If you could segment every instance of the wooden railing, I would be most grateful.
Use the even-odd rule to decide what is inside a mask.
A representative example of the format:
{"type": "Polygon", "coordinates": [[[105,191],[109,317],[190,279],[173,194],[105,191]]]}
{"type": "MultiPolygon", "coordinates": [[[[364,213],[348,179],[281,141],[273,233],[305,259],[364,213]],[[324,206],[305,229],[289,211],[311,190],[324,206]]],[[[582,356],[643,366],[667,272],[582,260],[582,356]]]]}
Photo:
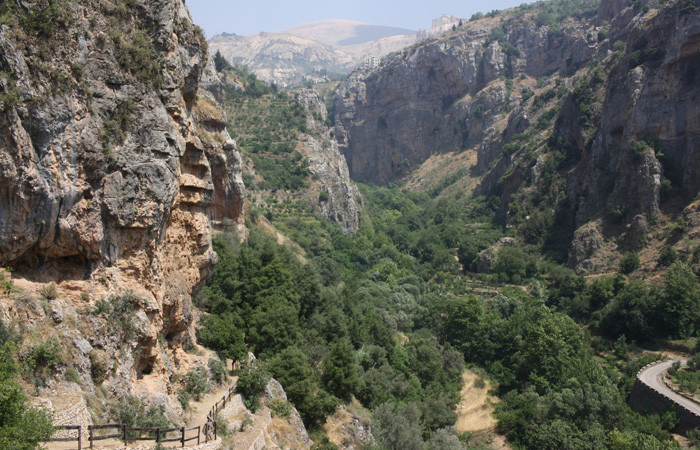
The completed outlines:
{"type": "MultiPolygon", "coordinates": [[[[131,428],[124,424],[88,425],[88,440],[90,448],[93,448],[94,442],[109,439],[123,440],[126,446],[129,442],[142,441],[153,441],[157,443],[180,442],[183,448],[187,442],[196,440],[198,446],[203,438],[205,443],[217,439],[217,425],[215,419],[216,414],[226,406],[235,393],[235,389],[233,385],[226,392],[222,398],[212,407],[207,416],[206,423],[202,426],[171,428],[153,428],[135,427],[131,428]],[[98,430],[117,430],[110,434],[98,435],[98,430]],[[176,437],[168,437],[169,433],[178,433],[176,437]],[[190,433],[196,430],[196,434],[190,433]],[[190,437],[186,436],[189,431],[190,437]]],[[[80,425],[58,425],[55,430],[77,430],[77,437],[51,437],[50,442],[69,442],[78,441],[78,450],[82,450],[82,433],[80,425]]]]}

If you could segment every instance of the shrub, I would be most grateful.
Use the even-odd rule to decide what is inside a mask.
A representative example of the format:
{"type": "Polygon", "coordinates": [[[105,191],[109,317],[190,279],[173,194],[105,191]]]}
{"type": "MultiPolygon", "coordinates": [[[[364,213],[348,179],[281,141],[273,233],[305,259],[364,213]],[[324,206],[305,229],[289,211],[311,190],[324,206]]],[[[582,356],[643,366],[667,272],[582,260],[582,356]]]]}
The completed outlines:
{"type": "Polygon", "coordinates": [[[671,247],[666,247],[661,253],[658,261],[660,265],[666,266],[670,266],[675,263],[678,258],[676,251],[671,247]]]}
{"type": "MultiPolygon", "coordinates": [[[[158,428],[167,428],[172,425],[165,414],[165,409],[164,405],[155,405],[147,406],[144,400],[134,396],[128,396],[116,404],[111,406],[109,410],[110,419],[117,423],[126,424],[127,427],[158,428]]],[[[133,433],[132,436],[136,436],[139,433],[133,433]]]]}
{"type": "Polygon", "coordinates": [[[51,375],[57,366],[64,362],[62,354],[63,348],[58,342],[56,338],[52,337],[45,341],[36,344],[27,357],[27,361],[29,368],[33,371],[36,376],[42,377],[51,375]]]}
{"type": "Polygon", "coordinates": [[[257,411],[259,404],[258,395],[263,392],[271,376],[261,367],[257,365],[246,365],[239,373],[239,378],[236,387],[237,391],[243,395],[245,406],[253,412],[257,411]]]}
{"type": "Polygon", "coordinates": [[[208,362],[208,367],[213,379],[216,383],[220,385],[224,383],[228,378],[228,372],[225,363],[218,359],[210,358],[208,362]]]}
{"type": "Polygon", "coordinates": [[[55,299],[58,297],[58,292],[57,287],[54,283],[50,283],[46,285],[44,285],[41,289],[41,294],[43,298],[48,299],[50,300],[55,299]]]}
{"type": "Polygon", "coordinates": [[[79,383],[80,383],[80,377],[78,372],[76,368],[72,366],[68,367],[65,373],[65,379],[70,382],[79,383]]]}
{"type": "Polygon", "coordinates": [[[647,152],[649,148],[648,144],[644,141],[636,141],[632,144],[631,148],[635,156],[639,159],[643,158],[643,157],[647,152]]]}
{"type": "Polygon", "coordinates": [[[640,267],[640,261],[638,256],[636,252],[630,252],[624,256],[620,262],[619,267],[620,272],[624,274],[629,274],[640,267]]]}
{"type": "Polygon", "coordinates": [[[208,385],[206,376],[203,368],[200,367],[187,373],[186,373],[182,379],[182,383],[184,390],[196,400],[199,401],[202,395],[208,391],[208,385]]]}
{"type": "Polygon", "coordinates": [[[283,418],[288,418],[291,414],[291,407],[289,403],[285,401],[280,398],[275,398],[270,401],[268,405],[275,415],[275,416],[283,418]]]}
{"type": "Polygon", "coordinates": [[[5,342],[0,348],[0,447],[10,449],[30,449],[39,448],[39,442],[49,440],[53,431],[50,413],[43,409],[30,407],[29,400],[23,388],[16,380],[19,374],[19,366],[15,363],[16,351],[13,342],[5,342]]]}
{"type": "Polygon", "coordinates": [[[619,204],[617,204],[611,209],[610,213],[614,222],[617,223],[621,223],[626,214],[626,209],[623,205],[619,204]]]}
{"type": "Polygon", "coordinates": [[[110,370],[110,361],[105,352],[101,350],[95,349],[90,353],[89,357],[91,364],[91,376],[95,384],[101,384],[106,378],[110,370]]]}
{"type": "Polygon", "coordinates": [[[126,70],[139,80],[149,85],[159,87],[162,83],[162,76],[160,72],[161,66],[161,57],[154,47],[152,40],[143,30],[137,30],[129,34],[113,33],[112,36],[117,52],[117,59],[122,69],[126,70]]]}

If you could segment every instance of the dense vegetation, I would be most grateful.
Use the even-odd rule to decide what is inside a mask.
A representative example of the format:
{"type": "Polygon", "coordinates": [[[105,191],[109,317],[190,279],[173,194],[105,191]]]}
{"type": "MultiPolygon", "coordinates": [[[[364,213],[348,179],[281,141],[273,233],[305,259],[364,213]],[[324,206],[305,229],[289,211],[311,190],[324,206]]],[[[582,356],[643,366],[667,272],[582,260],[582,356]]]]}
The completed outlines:
{"type": "Polygon", "coordinates": [[[242,245],[231,234],[220,234],[214,243],[220,261],[200,300],[209,314],[199,332],[200,340],[228,357],[242,357],[248,347],[258,355],[266,370],[281,382],[308,425],[322,423],[324,416],[353,396],[374,412],[373,431],[388,448],[423,448],[421,442],[442,438],[455,419],[454,410],[464,361],[485,368],[503,400],[496,409],[500,429],[514,445],[535,448],[594,448],[629,443],[628,449],[652,443],[660,448],[673,446],[668,433],[675,423],[674,415],[646,416],[634,413],[625,404],[636,370],[650,360],[628,352],[628,342],[648,343],[656,338],[696,336],[698,293],[697,279],[684,262],[675,262],[661,287],[653,287],[623,275],[603,277],[590,284],[570,270],[546,261],[531,246],[502,246],[489,273],[475,274],[477,254],[506,234],[493,220],[495,206],[488,199],[443,201],[393,188],[363,188],[367,206],[362,229],[350,237],[326,221],[303,222],[288,220],[275,223],[305,249],[306,264],[253,226],[248,240],[242,245]],[[476,285],[488,298],[464,293],[476,285]],[[502,285],[506,280],[527,288],[502,285]],[[594,336],[581,327],[590,323],[594,336]]]}

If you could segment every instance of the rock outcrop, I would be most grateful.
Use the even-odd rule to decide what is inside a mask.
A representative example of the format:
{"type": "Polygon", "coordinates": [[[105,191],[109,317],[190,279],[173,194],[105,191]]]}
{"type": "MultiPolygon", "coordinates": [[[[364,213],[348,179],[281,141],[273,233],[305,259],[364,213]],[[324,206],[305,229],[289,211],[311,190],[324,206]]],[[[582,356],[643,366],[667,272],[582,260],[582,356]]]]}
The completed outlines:
{"type": "Polygon", "coordinates": [[[537,78],[565,68],[567,53],[576,51],[579,59],[590,58],[584,24],[572,23],[569,32],[555,40],[544,30],[525,20],[513,24],[506,40],[492,40],[493,30],[501,26],[497,19],[484,19],[466,23],[456,31],[418,43],[387,61],[377,70],[356,72],[339,87],[336,99],[336,133],[341,151],[346,156],[353,179],[369,183],[384,184],[406,174],[432,154],[478,147],[480,151],[480,167],[485,168],[501,141],[500,131],[493,126],[508,117],[507,112],[516,108],[520,102],[520,92],[511,92],[500,78],[516,69],[537,78]]]}
{"type": "Polygon", "coordinates": [[[309,169],[314,176],[310,187],[300,194],[306,199],[316,213],[326,217],[338,223],[344,231],[354,233],[359,227],[359,215],[362,202],[362,197],[357,187],[350,179],[348,167],[345,158],[342,156],[327,124],[327,112],[326,107],[316,91],[312,89],[296,90],[296,101],[307,110],[307,127],[310,133],[302,134],[296,149],[309,160],[309,169]]]}
{"type": "MultiPolygon", "coordinates": [[[[182,344],[190,345],[193,339],[191,293],[205,281],[217,259],[211,245],[211,226],[242,226],[243,190],[240,155],[225,128],[224,114],[214,101],[218,82],[204,71],[209,61],[203,31],[195,27],[183,0],[169,0],[162,2],[57,2],[52,17],[28,20],[40,13],[34,5],[9,6],[8,16],[15,24],[0,27],[0,266],[13,266],[28,295],[39,289],[32,282],[57,281],[57,304],[50,307],[53,321],[60,324],[68,312],[87,326],[59,331],[69,349],[78,341],[75,353],[89,383],[92,369],[115,380],[110,385],[118,396],[138,391],[137,382],[146,383],[148,377],[157,377],[160,391],[173,396],[169,378],[182,344]],[[212,93],[199,89],[202,78],[212,93]],[[121,360],[117,370],[111,370],[114,358],[121,360]]],[[[10,300],[2,303],[2,321],[21,320],[23,305],[10,300]]]]}

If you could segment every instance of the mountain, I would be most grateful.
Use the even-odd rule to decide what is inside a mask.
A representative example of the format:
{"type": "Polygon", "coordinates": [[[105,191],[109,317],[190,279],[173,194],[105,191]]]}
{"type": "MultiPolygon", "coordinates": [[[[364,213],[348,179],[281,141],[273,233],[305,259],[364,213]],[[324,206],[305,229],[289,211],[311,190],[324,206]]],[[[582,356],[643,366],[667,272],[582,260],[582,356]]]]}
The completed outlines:
{"type": "Polygon", "coordinates": [[[351,49],[357,51],[356,49],[381,39],[397,36],[410,36],[415,35],[416,31],[394,27],[375,25],[362,22],[338,19],[332,19],[328,20],[318,21],[301,24],[284,30],[285,33],[296,35],[327,44],[344,50],[351,49]]]}
{"type": "Polygon", "coordinates": [[[302,24],[277,33],[262,33],[252,36],[240,36],[233,34],[224,34],[211,37],[210,44],[213,52],[219,51],[229,62],[243,64],[263,80],[282,86],[301,86],[310,81],[314,83],[342,78],[355,68],[364,64],[365,58],[372,56],[378,58],[402,48],[415,42],[415,31],[345,20],[326,20],[302,24]]]}
{"type": "Polygon", "coordinates": [[[338,75],[349,73],[355,65],[355,59],[350,55],[331,46],[302,37],[284,33],[262,33],[254,36],[220,35],[212,37],[209,42],[212,52],[219,52],[229,61],[234,64],[238,63],[246,66],[262,80],[282,86],[299,85],[304,83],[307,77],[320,78],[329,73],[338,75]]]}
{"type": "Polygon", "coordinates": [[[642,268],[654,272],[659,251],[669,246],[689,254],[700,217],[695,199],[700,187],[700,156],[696,144],[700,111],[693,99],[700,95],[700,86],[693,74],[700,63],[700,15],[678,3],[659,5],[653,2],[628,4],[607,0],[600,3],[582,1],[565,8],[559,3],[531,5],[487,15],[437,37],[430,38],[388,59],[377,71],[353,73],[337,90],[335,134],[348,161],[352,179],[381,185],[408,179],[415,186],[436,184],[446,172],[419,181],[431,171],[426,166],[464,154],[475,154],[472,164],[453,167],[447,185],[474,176],[473,194],[500,198],[499,217],[524,237],[526,243],[542,245],[582,273],[596,273],[616,264],[623,253],[642,251],[642,268]],[[682,223],[689,244],[677,245],[679,236],[670,238],[662,231],[674,223],[682,223]]]}

